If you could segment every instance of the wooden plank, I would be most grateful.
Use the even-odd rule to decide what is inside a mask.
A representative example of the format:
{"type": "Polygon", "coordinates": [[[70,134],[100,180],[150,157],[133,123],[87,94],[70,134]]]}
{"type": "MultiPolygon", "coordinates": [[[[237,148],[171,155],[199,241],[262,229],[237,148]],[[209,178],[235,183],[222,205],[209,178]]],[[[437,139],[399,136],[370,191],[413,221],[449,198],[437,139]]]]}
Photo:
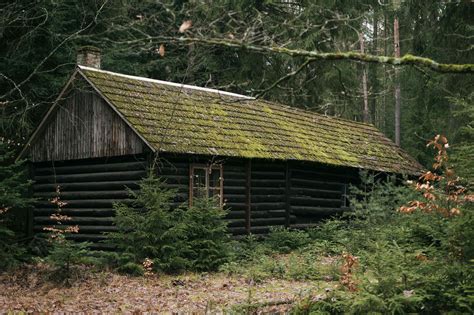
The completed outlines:
{"type": "Polygon", "coordinates": [[[78,88],[60,102],[48,119],[48,122],[35,137],[35,142],[31,143],[28,153],[32,161],[63,160],[70,160],[96,157],[117,156],[131,154],[141,154],[146,146],[144,142],[120,116],[99,96],[94,92],[78,88]]]}

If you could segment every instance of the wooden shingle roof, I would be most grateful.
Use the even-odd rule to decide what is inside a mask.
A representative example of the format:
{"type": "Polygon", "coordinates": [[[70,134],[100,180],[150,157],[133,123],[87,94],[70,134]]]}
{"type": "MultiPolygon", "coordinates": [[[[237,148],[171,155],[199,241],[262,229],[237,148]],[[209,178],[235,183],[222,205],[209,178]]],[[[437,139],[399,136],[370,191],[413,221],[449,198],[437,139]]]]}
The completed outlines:
{"type": "Polygon", "coordinates": [[[396,173],[417,174],[422,168],[417,162],[371,125],[326,116],[303,110],[251,98],[237,94],[126,75],[90,68],[80,67],[79,72],[128,122],[150,146],[155,152],[166,152],[269,159],[314,161],[327,164],[396,173]]]}

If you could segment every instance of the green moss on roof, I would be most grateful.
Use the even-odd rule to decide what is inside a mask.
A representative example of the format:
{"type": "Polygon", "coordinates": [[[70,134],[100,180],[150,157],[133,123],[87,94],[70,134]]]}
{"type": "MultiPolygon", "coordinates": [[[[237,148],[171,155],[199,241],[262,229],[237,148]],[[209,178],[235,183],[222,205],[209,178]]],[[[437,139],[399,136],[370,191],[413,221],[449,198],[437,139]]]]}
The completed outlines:
{"type": "Polygon", "coordinates": [[[201,89],[172,85],[161,82],[102,71],[80,68],[81,72],[156,151],[273,159],[311,161],[335,165],[368,169],[389,172],[414,174],[421,170],[421,166],[371,125],[326,116],[269,102],[201,89]]]}

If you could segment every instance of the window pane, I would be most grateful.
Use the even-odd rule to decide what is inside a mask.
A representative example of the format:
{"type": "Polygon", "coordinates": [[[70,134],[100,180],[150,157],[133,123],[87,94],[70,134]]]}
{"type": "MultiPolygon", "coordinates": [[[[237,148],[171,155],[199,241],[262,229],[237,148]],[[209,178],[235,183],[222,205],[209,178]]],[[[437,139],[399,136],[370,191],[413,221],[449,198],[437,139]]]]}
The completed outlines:
{"type": "Polygon", "coordinates": [[[193,173],[193,188],[197,189],[198,188],[205,188],[206,186],[206,170],[203,168],[194,168],[193,173]]]}
{"type": "Polygon", "coordinates": [[[220,168],[214,168],[210,170],[209,179],[209,187],[212,188],[220,188],[221,185],[220,184],[221,180],[220,175],[220,168]]]}
{"type": "Polygon", "coordinates": [[[202,198],[207,198],[207,192],[205,188],[206,187],[200,187],[202,188],[197,188],[193,189],[193,199],[202,198]]]}
{"type": "Polygon", "coordinates": [[[192,180],[193,188],[192,194],[193,192],[193,199],[205,197],[207,197],[206,176],[206,169],[202,168],[194,168],[193,171],[193,176],[192,180]]]}
{"type": "Polygon", "coordinates": [[[209,189],[209,197],[215,197],[219,199],[220,199],[220,193],[221,193],[220,189],[209,189]]]}

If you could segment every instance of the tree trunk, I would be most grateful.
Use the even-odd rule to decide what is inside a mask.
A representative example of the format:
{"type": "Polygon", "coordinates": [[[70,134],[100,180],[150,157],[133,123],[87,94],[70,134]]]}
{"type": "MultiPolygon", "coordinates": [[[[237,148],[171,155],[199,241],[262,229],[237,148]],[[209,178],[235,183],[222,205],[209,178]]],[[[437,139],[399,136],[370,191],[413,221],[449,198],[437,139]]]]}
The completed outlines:
{"type": "MultiPolygon", "coordinates": [[[[400,120],[401,110],[400,87],[399,72],[398,68],[395,68],[395,126],[395,143],[400,147],[400,120]]],[[[395,57],[400,57],[400,50],[399,27],[399,23],[398,18],[396,15],[394,18],[394,49],[395,57]]]]}
{"type": "MultiPolygon", "coordinates": [[[[363,120],[366,124],[370,122],[369,111],[368,99],[367,78],[367,71],[365,63],[362,67],[363,72],[362,75],[362,81],[363,101],[364,101],[363,108],[363,120]]],[[[360,50],[363,55],[365,52],[363,32],[361,31],[359,34],[360,46],[360,50]]]]}
{"type": "MultiPolygon", "coordinates": [[[[380,128],[381,127],[380,118],[381,115],[380,110],[377,106],[378,98],[379,87],[379,83],[377,73],[377,67],[374,65],[369,65],[369,81],[371,84],[371,89],[373,92],[373,96],[370,102],[370,116],[373,124],[380,128]]],[[[373,37],[372,50],[372,54],[379,55],[378,46],[378,18],[377,11],[374,11],[373,26],[373,37]]]]}

